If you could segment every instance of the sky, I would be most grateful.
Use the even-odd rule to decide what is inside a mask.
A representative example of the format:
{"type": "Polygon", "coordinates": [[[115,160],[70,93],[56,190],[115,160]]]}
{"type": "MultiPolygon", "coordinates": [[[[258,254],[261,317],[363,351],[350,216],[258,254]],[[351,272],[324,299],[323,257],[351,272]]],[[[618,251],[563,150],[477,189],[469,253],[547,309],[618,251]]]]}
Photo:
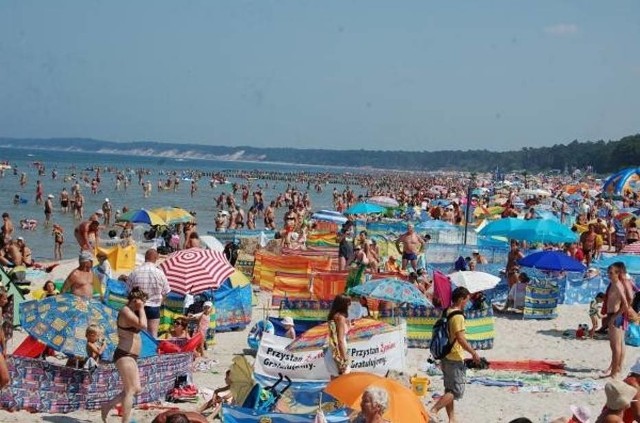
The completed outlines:
{"type": "Polygon", "coordinates": [[[1,0],[0,5],[0,137],[38,138],[81,137],[123,142],[148,141],[236,146],[428,151],[478,148],[501,151],[580,141],[614,140],[640,132],[640,1],[632,0],[609,2],[590,0],[423,1],[333,0],[187,1],[1,0]]]}

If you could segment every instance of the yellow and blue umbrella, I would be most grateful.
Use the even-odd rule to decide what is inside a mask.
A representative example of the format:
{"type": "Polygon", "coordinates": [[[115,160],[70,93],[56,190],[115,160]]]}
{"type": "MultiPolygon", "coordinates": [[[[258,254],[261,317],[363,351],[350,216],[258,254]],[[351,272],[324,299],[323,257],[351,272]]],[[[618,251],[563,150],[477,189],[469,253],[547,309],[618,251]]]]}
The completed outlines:
{"type": "Polygon", "coordinates": [[[168,224],[174,224],[192,222],[194,218],[187,210],[177,207],[159,207],[161,208],[152,209],[151,212],[154,213],[162,219],[168,224]]]}
{"type": "Polygon", "coordinates": [[[31,301],[20,304],[20,322],[25,331],[37,340],[62,353],[79,357],[86,357],[86,330],[89,325],[93,324],[99,327],[103,334],[107,347],[102,357],[111,357],[118,342],[116,323],[118,311],[103,304],[97,300],[87,299],[71,294],[63,294],[52,296],[40,301],[31,301]]]}
{"type": "Polygon", "coordinates": [[[167,223],[159,216],[151,211],[150,211],[144,209],[132,210],[122,214],[117,221],[124,221],[134,223],[143,223],[151,225],[167,225],[167,223]]]}

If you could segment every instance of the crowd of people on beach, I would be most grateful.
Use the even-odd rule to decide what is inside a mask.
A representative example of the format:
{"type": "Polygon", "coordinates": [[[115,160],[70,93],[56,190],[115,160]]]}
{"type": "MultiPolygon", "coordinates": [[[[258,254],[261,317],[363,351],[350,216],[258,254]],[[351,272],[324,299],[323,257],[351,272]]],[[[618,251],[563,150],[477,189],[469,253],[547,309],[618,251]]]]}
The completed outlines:
{"type": "MultiPolygon", "coordinates": [[[[357,284],[370,273],[401,273],[430,300],[437,303],[426,263],[419,260],[427,249],[432,236],[415,230],[417,221],[438,220],[462,227],[493,217],[535,219],[549,213],[563,223],[572,221],[570,228],[579,235],[576,243],[529,245],[511,240],[504,271],[510,290],[504,307],[493,307],[497,314],[521,307],[522,292],[531,279],[517,264],[527,250],[535,248],[561,251],[589,267],[603,253],[616,253],[640,240],[636,218],[632,210],[640,206],[637,193],[630,191],[616,199],[594,192],[601,183],[591,176],[544,175],[532,176],[512,174],[509,184],[490,175],[479,176],[457,173],[331,173],[240,171],[212,172],[189,170],[161,172],[155,188],[159,192],[177,192],[181,184],[188,186],[190,196],[202,195],[198,182],[208,180],[210,189],[225,187],[210,203],[216,210],[214,222],[197,222],[198,210],[192,210],[192,221],[163,228],[151,228],[148,239],[162,237],[173,250],[205,247],[199,240],[198,224],[222,232],[260,229],[274,232],[279,248],[304,249],[309,233],[322,225],[313,219],[312,193],[324,192],[329,184],[341,184],[330,189],[333,209],[341,213],[356,204],[377,196],[390,198],[399,204],[387,213],[372,216],[350,214],[337,230],[338,270],[352,270],[357,284]],[[392,241],[398,255],[381,253],[376,239],[369,236],[366,229],[356,232],[357,220],[382,221],[387,218],[406,223],[406,230],[392,241]],[[284,189],[267,199],[276,184],[281,184],[284,189]]],[[[71,188],[47,194],[43,185],[47,167],[39,163],[34,202],[43,208],[43,226],[51,229],[54,260],[61,260],[68,240],[60,216],[73,215],[73,233],[79,252],[78,267],[68,274],[59,293],[103,300],[105,278],[113,277],[105,254],[94,255],[105,237],[127,246],[133,243],[133,223],[120,220],[129,208],[105,198],[98,209],[89,214],[86,209],[85,188],[91,196],[99,196],[108,176],[116,192],[140,187],[144,199],[154,190],[151,171],[144,169],[95,168],[65,177],[71,188]]],[[[123,391],[101,409],[104,422],[113,407],[122,403],[122,421],[129,421],[134,397],[142,390],[136,363],[141,349],[140,330],[145,330],[157,339],[161,305],[170,290],[165,274],[156,266],[163,249],[149,248],[144,255],[144,263],[120,278],[129,288],[126,306],[121,310],[116,321],[119,341],[113,359],[123,382],[123,391]]],[[[624,331],[629,323],[640,321],[635,305],[637,289],[620,261],[607,268],[609,287],[593,299],[588,312],[592,325],[588,335],[607,334],[612,354],[610,364],[601,376],[612,379],[605,387],[606,403],[597,422],[623,421],[625,412],[640,420],[640,409],[635,404],[639,398],[640,371],[636,365],[622,382],[625,359],[624,331]]],[[[465,395],[465,351],[477,363],[481,358],[465,338],[464,309],[475,297],[462,287],[452,291],[452,305],[445,314],[449,318],[448,332],[453,347],[440,362],[446,392],[429,408],[434,422],[443,408],[451,421],[456,421],[454,404],[465,395]]],[[[0,263],[18,286],[25,281],[26,269],[33,267],[51,270],[34,259],[34,253],[17,231],[36,229],[29,221],[15,228],[10,213],[4,211],[0,235],[0,263]]],[[[366,299],[337,295],[327,316],[330,354],[325,355],[327,367],[335,377],[351,372],[346,336],[350,326],[349,305],[366,299]]],[[[363,392],[360,414],[353,421],[379,423],[389,405],[389,392],[372,386],[363,392]]],[[[196,353],[206,356],[206,331],[212,304],[204,303],[201,312],[175,318],[170,337],[189,337],[189,322],[194,322],[203,336],[196,353]]],[[[88,366],[99,365],[105,344],[99,327],[90,327],[86,331],[88,366]]],[[[478,249],[455,265],[457,270],[474,270],[488,262],[478,249]]],[[[232,401],[225,386],[200,411],[232,401]]],[[[200,415],[165,414],[165,421],[198,421],[200,415]]],[[[0,359],[0,387],[10,382],[4,359],[0,359]]],[[[21,188],[28,185],[28,176],[14,167],[21,188]]],[[[558,421],[580,421],[586,411],[577,407],[572,418],[558,421]]],[[[293,320],[284,322],[289,338],[296,338],[293,320]]],[[[47,296],[58,294],[49,280],[43,288],[47,296]]],[[[6,292],[0,292],[0,308],[6,301],[6,292]]],[[[0,344],[6,357],[6,335],[0,344]]],[[[50,178],[57,179],[60,173],[54,168],[50,178]]],[[[381,308],[397,306],[382,301],[381,308]]]]}

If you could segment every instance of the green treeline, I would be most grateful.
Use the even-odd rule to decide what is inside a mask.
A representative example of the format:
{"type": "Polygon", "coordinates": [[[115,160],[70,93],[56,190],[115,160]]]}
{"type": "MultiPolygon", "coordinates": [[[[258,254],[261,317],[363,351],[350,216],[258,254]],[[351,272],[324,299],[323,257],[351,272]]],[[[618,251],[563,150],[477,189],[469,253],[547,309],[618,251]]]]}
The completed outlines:
{"type": "Polygon", "coordinates": [[[621,168],[640,165],[640,133],[614,141],[581,142],[575,141],[565,145],[560,144],[549,147],[532,148],[528,147],[517,151],[495,152],[487,150],[447,151],[423,152],[409,151],[340,150],[214,146],[194,144],[174,144],[151,142],[140,142],[120,143],[87,139],[22,139],[0,138],[0,145],[5,147],[51,149],[71,148],[81,151],[95,151],[95,145],[125,154],[133,149],[145,149],[161,152],[171,149],[177,152],[193,152],[218,156],[229,155],[242,151],[242,159],[318,165],[356,167],[367,167],[406,170],[422,170],[426,171],[445,170],[491,171],[498,167],[503,171],[518,170],[540,171],[555,169],[561,170],[591,166],[596,173],[606,173],[615,171],[621,168]]]}

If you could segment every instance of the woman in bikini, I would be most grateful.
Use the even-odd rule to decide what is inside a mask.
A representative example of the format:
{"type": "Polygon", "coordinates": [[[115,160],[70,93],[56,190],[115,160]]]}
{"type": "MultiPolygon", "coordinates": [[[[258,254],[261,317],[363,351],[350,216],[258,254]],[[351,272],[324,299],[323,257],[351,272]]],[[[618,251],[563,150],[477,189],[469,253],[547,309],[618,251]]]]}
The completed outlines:
{"type": "Polygon", "coordinates": [[[142,341],[139,331],[147,328],[147,320],[144,310],[144,306],[148,295],[138,288],[133,288],[128,296],[128,302],[120,311],[117,318],[118,344],[113,356],[113,360],[123,382],[123,391],[118,395],[102,406],[101,413],[102,421],[106,422],[109,411],[118,403],[122,403],[122,423],[129,422],[133,404],[133,398],[142,391],[137,363],[137,359],[140,353],[142,341]]]}
{"type": "Polygon", "coordinates": [[[350,328],[348,317],[348,310],[352,300],[347,296],[342,294],[335,297],[330,311],[328,316],[329,340],[329,348],[325,352],[324,361],[330,374],[332,379],[339,376],[350,372],[350,358],[348,354],[347,339],[347,334],[350,328]]]}

